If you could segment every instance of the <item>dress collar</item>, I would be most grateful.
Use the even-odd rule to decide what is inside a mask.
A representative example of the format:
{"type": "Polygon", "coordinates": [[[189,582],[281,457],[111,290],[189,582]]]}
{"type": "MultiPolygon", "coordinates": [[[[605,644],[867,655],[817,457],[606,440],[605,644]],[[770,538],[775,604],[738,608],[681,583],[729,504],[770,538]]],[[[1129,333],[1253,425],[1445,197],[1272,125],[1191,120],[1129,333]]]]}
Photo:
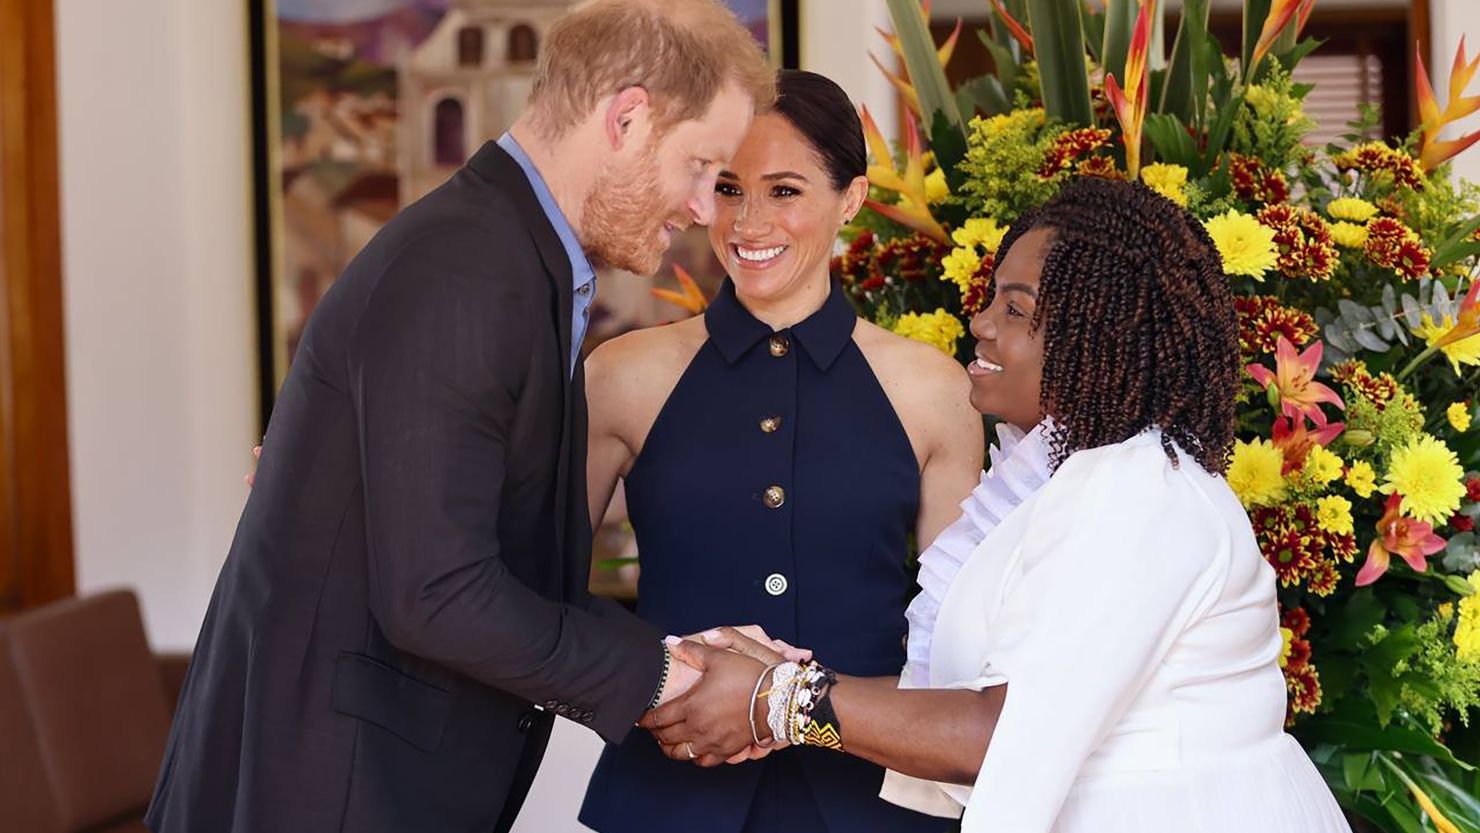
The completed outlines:
{"type": "MultiPolygon", "coordinates": [[[[837,280],[833,280],[829,294],[822,307],[798,324],[780,331],[793,337],[820,370],[826,372],[851,340],[858,319],[837,280]]],[[[733,365],[760,341],[774,335],[772,328],[754,317],[737,298],[733,281],[727,278],[705,313],[705,321],[709,336],[727,363],[733,365]]]]}

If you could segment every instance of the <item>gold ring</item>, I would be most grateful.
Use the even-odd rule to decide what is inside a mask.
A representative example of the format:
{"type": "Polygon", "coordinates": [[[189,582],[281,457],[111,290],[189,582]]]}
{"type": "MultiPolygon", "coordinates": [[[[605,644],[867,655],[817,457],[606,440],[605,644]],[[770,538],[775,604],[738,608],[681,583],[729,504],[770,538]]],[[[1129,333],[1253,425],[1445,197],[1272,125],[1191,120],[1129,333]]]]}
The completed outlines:
{"type": "Polygon", "coordinates": [[[693,760],[697,758],[697,756],[693,750],[692,745],[689,741],[685,743],[685,748],[689,759],[693,760]]]}

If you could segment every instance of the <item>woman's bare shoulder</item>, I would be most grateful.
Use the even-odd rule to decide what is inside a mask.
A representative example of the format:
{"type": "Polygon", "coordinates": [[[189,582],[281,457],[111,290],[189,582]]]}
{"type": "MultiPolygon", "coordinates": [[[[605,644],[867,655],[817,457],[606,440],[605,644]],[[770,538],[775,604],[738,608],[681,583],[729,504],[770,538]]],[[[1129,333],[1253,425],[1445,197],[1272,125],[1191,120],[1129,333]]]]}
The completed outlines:
{"type": "Polygon", "coordinates": [[[698,316],[672,324],[635,330],[604,342],[591,352],[585,362],[587,397],[593,412],[608,406],[621,407],[641,406],[654,398],[661,404],[707,338],[703,318],[698,316]]]}

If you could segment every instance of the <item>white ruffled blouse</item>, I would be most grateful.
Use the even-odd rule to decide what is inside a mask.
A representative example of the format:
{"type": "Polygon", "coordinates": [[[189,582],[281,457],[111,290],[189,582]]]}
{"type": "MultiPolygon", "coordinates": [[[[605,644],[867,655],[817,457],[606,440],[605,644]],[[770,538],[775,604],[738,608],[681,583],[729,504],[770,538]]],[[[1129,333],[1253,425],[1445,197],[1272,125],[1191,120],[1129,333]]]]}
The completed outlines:
{"type": "Polygon", "coordinates": [[[1259,552],[1247,515],[1226,483],[1180,452],[1177,466],[1167,456],[1155,429],[1122,443],[1075,453],[1050,478],[1044,425],[1025,437],[1002,431],[991,469],[963,508],[965,515],[921,555],[921,596],[909,609],[908,663],[900,686],[974,689],[1007,684],[1006,700],[974,786],[940,784],[888,771],[881,794],[886,800],[936,815],[961,817],[965,833],[1350,833],[1335,800],[1305,753],[1283,730],[1286,690],[1278,659],[1281,650],[1273,571],[1259,552]]]}

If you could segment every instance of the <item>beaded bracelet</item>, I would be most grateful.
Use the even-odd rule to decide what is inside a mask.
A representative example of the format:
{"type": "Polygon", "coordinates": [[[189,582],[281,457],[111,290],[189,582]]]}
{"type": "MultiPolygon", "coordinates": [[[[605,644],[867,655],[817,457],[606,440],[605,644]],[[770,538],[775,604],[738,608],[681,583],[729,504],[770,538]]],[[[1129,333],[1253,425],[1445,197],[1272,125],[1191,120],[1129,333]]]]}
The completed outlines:
{"type": "Polygon", "coordinates": [[[670,674],[673,656],[666,642],[663,645],[663,666],[656,689],[648,706],[648,710],[656,708],[661,702],[670,674]]]}

